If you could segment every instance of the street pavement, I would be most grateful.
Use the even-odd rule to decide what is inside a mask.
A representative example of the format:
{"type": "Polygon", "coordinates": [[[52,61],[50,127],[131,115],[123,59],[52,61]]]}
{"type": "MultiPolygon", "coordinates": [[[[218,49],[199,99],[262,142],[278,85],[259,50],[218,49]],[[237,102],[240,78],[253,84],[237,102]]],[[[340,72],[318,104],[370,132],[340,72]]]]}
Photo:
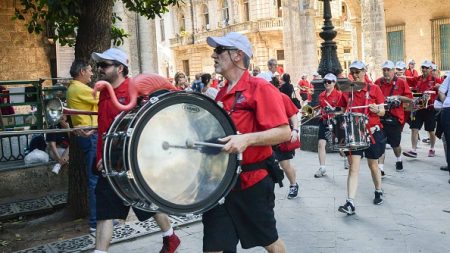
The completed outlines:
{"type": "MultiPolygon", "coordinates": [[[[362,160],[356,202],[356,215],[348,216],[337,211],[338,206],[344,204],[346,197],[346,188],[347,172],[344,168],[344,160],[337,154],[327,154],[327,176],[316,180],[313,176],[318,167],[317,153],[298,151],[292,162],[296,170],[300,188],[299,197],[292,200],[287,199],[288,185],[287,178],[283,188],[276,187],[276,206],[275,210],[279,235],[286,244],[287,252],[322,252],[326,253],[337,252],[359,252],[390,253],[416,252],[437,253],[450,252],[450,188],[448,172],[440,171],[439,167],[445,164],[445,159],[442,142],[438,140],[436,146],[436,157],[431,158],[427,157],[429,145],[420,141],[417,160],[403,156],[404,172],[395,172],[395,159],[392,149],[388,149],[385,165],[386,176],[383,180],[384,204],[377,206],[372,204],[374,189],[366,160],[362,160]]],[[[161,233],[159,233],[112,245],[109,252],[114,253],[132,252],[137,253],[159,252],[162,245],[161,233]]],[[[178,253],[202,252],[203,228],[201,222],[176,229],[176,234],[180,236],[181,242],[178,253]]],[[[410,130],[405,128],[403,135],[402,146],[405,151],[410,148],[410,130]]],[[[266,252],[261,248],[243,250],[239,244],[237,252],[266,252]]],[[[426,132],[421,131],[420,137],[427,136],[426,132]]]]}

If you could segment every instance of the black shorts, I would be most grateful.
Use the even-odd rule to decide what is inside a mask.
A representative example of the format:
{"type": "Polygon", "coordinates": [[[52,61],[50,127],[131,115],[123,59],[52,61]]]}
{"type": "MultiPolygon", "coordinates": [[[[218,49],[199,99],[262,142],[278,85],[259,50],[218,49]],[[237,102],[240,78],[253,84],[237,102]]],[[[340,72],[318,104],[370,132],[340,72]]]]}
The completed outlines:
{"type": "Polygon", "coordinates": [[[383,127],[384,125],[383,131],[387,139],[387,143],[390,144],[391,147],[395,148],[400,146],[401,140],[402,126],[399,122],[398,124],[384,124],[383,127]]]}
{"type": "Polygon", "coordinates": [[[331,139],[331,133],[326,122],[328,121],[324,120],[321,119],[319,122],[318,139],[320,140],[322,139],[327,141],[331,139]]]}
{"type": "MultiPolygon", "coordinates": [[[[96,188],[96,200],[97,220],[122,219],[126,219],[130,210],[130,206],[125,205],[122,199],[119,197],[117,195],[112,188],[107,179],[102,176],[99,176],[96,188]]],[[[146,220],[154,216],[156,214],[153,212],[146,212],[139,209],[133,207],[133,210],[140,221],[146,220]]]]}
{"type": "Polygon", "coordinates": [[[244,249],[260,246],[264,247],[269,245],[278,240],[278,236],[274,214],[275,199],[274,190],[274,184],[271,177],[267,176],[261,181],[251,187],[241,191],[231,191],[229,195],[225,198],[225,203],[214,208],[204,213],[202,221],[204,226],[203,245],[203,251],[225,251],[236,252],[236,247],[239,241],[244,249]]]}
{"type": "Polygon", "coordinates": [[[425,131],[426,131],[430,132],[435,130],[436,124],[434,107],[430,109],[422,109],[417,111],[413,114],[415,118],[411,120],[410,128],[413,129],[421,129],[423,124],[425,127],[425,131]]]}
{"type": "Polygon", "coordinates": [[[382,129],[374,133],[373,136],[375,140],[375,144],[370,144],[369,148],[362,150],[357,151],[345,152],[345,156],[352,155],[358,155],[362,157],[364,157],[368,159],[377,159],[381,157],[384,154],[386,145],[386,138],[382,129]]]}
{"type": "Polygon", "coordinates": [[[301,96],[302,101],[307,101],[308,99],[308,94],[306,93],[300,93],[300,98],[301,96]]]}
{"type": "Polygon", "coordinates": [[[274,146],[272,147],[273,151],[274,155],[275,155],[275,159],[279,161],[280,162],[285,160],[289,160],[294,158],[295,154],[295,151],[290,151],[286,152],[279,150],[280,149],[276,146],[274,146]]]}

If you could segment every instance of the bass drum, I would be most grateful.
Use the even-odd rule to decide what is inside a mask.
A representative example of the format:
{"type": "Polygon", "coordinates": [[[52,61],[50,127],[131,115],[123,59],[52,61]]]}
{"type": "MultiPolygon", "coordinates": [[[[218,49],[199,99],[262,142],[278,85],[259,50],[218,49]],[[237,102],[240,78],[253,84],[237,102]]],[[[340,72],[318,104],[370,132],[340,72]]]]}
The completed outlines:
{"type": "Polygon", "coordinates": [[[171,92],[152,97],[142,106],[127,112],[123,112],[116,117],[105,137],[103,157],[105,173],[112,187],[118,195],[127,204],[146,211],[155,211],[178,215],[202,213],[217,205],[221,199],[227,195],[234,185],[239,174],[237,154],[222,153],[220,148],[192,145],[196,142],[217,142],[217,138],[221,138],[230,135],[236,134],[236,129],[228,114],[211,99],[200,94],[181,92],[171,92]]]}

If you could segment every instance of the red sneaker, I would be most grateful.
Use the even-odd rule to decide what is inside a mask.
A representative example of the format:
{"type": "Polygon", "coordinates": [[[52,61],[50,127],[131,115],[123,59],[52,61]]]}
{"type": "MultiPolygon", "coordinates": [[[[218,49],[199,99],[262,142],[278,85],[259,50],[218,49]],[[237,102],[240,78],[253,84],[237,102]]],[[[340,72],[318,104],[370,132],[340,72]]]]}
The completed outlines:
{"type": "Polygon", "coordinates": [[[435,150],[431,150],[430,148],[428,155],[428,157],[435,157],[435,150]]]}
{"type": "Polygon", "coordinates": [[[163,246],[160,252],[161,253],[174,253],[180,244],[180,240],[178,236],[174,233],[170,236],[167,236],[163,237],[163,246]]]}

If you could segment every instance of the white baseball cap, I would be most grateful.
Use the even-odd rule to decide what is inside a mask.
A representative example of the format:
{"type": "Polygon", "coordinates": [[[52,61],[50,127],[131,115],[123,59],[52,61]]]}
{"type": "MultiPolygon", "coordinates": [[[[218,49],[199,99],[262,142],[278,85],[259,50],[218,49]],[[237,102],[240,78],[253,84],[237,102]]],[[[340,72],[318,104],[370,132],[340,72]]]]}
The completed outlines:
{"type": "Polygon", "coordinates": [[[395,68],[400,69],[406,69],[406,64],[402,61],[398,61],[397,63],[396,61],[395,68]]]}
{"type": "Polygon", "coordinates": [[[349,67],[350,69],[353,68],[359,69],[362,70],[366,68],[366,66],[364,62],[362,61],[356,60],[352,62],[349,67]]]}
{"type": "Polygon", "coordinates": [[[110,48],[102,53],[98,53],[94,52],[91,55],[92,59],[98,62],[106,60],[116,61],[121,63],[122,64],[127,67],[129,63],[127,54],[121,50],[116,48],[110,48]]]}
{"type": "Polygon", "coordinates": [[[408,64],[415,64],[415,63],[414,59],[410,59],[408,62],[408,64]]]}
{"type": "Polygon", "coordinates": [[[236,48],[244,52],[247,56],[252,57],[253,53],[252,52],[252,47],[247,37],[239,33],[235,32],[231,32],[224,35],[226,36],[220,37],[207,37],[207,44],[212,47],[215,48],[219,46],[235,47],[236,48]]]}
{"type": "Polygon", "coordinates": [[[421,66],[429,68],[431,68],[433,64],[431,61],[427,60],[425,60],[421,65],[421,66]]]}
{"type": "Polygon", "coordinates": [[[337,77],[332,73],[328,73],[328,75],[327,73],[323,79],[336,82],[337,81],[337,77]]]}
{"type": "Polygon", "coordinates": [[[394,69],[395,67],[395,65],[392,61],[388,60],[384,62],[381,67],[382,69],[386,68],[390,69],[394,69]]]}

